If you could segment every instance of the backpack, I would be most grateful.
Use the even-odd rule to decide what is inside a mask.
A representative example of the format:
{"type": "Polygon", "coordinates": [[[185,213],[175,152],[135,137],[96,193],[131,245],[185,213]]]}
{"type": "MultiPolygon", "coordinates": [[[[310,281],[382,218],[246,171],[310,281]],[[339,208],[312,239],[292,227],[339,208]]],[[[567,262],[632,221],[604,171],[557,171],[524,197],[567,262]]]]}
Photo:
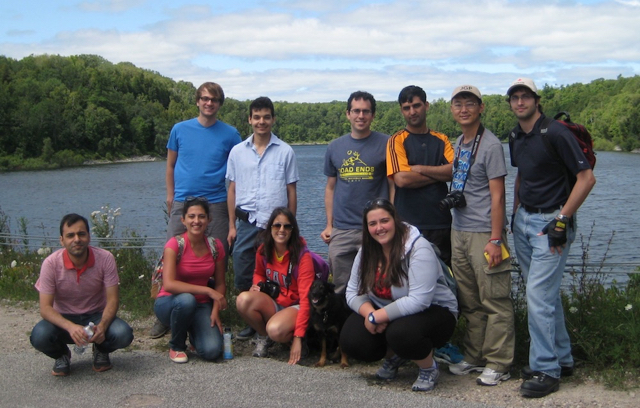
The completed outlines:
{"type": "MultiPolygon", "coordinates": [[[[439,274],[437,282],[444,285],[449,288],[452,292],[457,301],[458,299],[458,289],[457,282],[454,277],[451,268],[442,260],[440,256],[440,252],[437,246],[431,242],[427,240],[432,247],[441,267],[442,274],[439,274]]],[[[423,237],[421,234],[420,236],[416,238],[411,246],[411,250],[406,255],[404,259],[407,269],[409,265],[410,260],[410,256],[413,250],[413,245],[418,238],[423,237]]]]}
{"type": "MultiPolygon", "coordinates": [[[[596,162],[596,155],[593,149],[593,139],[589,132],[583,125],[574,123],[571,121],[569,113],[565,111],[561,111],[554,116],[554,120],[556,120],[571,131],[584,154],[587,161],[592,169],[594,169],[596,162]],[[559,120],[563,115],[567,118],[564,120],[559,120]]],[[[546,117],[542,122],[541,127],[541,132],[546,148],[559,160],[559,155],[548,139],[546,130],[551,122],[550,118],[546,117]]]]}
{"type": "MultiPolygon", "coordinates": [[[[328,263],[318,254],[312,251],[311,251],[306,247],[301,251],[301,256],[307,252],[309,252],[311,256],[314,270],[315,274],[315,279],[318,279],[327,282],[330,274],[330,269],[328,263]]],[[[298,267],[293,268],[292,274],[297,280],[298,267]]]]}
{"type": "MultiPolygon", "coordinates": [[[[300,259],[307,251],[311,256],[316,280],[317,279],[327,282],[329,277],[330,269],[328,263],[321,256],[314,252],[309,250],[307,246],[304,246],[300,254],[300,259]]],[[[298,265],[292,268],[291,273],[292,277],[296,279],[298,278],[298,265]]],[[[267,261],[266,257],[263,257],[263,264],[266,269],[267,261]]]]}
{"type": "MultiPolygon", "coordinates": [[[[162,278],[164,262],[164,257],[162,254],[156,265],[152,274],[151,281],[152,282],[150,292],[151,298],[155,299],[157,296],[162,286],[162,278]]],[[[184,236],[181,234],[174,236],[178,244],[178,251],[176,260],[176,264],[178,264],[184,251],[185,243],[184,236]]],[[[215,238],[211,237],[207,237],[208,245],[215,263],[218,256],[216,245],[215,238]]]]}

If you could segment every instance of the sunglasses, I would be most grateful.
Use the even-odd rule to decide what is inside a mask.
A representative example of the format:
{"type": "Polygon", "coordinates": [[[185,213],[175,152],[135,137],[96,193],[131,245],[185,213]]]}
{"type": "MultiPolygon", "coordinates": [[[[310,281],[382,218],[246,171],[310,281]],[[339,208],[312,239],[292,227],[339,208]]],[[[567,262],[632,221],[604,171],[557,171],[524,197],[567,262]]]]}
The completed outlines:
{"type": "Polygon", "coordinates": [[[271,225],[271,228],[275,230],[280,230],[283,226],[286,231],[292,231],[293,229],[293,225],[291,224],[287,224],[275,223],[271,225]]]}
{"type": "Polygon", "coordinates": [[[365,212],[371,210],[373,206],[380,207],[391,207],[392,203],[387,199],[382,198],[378,198],[368,201],[365,205],[364,210],[365,212]]]}

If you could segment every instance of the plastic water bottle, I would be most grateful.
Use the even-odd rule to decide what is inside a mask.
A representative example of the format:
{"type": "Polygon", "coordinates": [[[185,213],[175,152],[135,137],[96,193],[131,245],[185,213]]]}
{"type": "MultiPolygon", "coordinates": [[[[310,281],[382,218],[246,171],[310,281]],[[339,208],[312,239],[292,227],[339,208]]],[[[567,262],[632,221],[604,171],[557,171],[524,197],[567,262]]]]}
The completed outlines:
{"type": "Polygon", "coordinates": [[[233,359],[233,350],[232,337],[231,328],[225,328],[224,330],[223,339],[224,349],[223,353],[223,357],[225,360],[229,360],[233,359]]]}
{"type": "MultiPolygon", "coordinates": [[[[84,327],[84,331],[87,336],[88,340],[89,339],[93,336],[94,332],[94,330],[93,330],[95,326],[93,322],[91,322],[86,326],[84,327]]],[[[87,347],[87,345],[83,346],[74,345],[74,350],[77,355],[80,355],[84,353],[87,347]]]]}

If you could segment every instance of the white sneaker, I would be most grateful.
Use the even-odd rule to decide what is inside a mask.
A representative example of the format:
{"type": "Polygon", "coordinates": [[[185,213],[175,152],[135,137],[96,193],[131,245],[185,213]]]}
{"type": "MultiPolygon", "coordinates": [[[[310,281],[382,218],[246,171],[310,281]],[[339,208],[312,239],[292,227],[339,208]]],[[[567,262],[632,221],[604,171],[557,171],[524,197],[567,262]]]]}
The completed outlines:
{"type": "Polygon", "coordinates": [[[510,377],[510,372],[499,372],[494,370],[490,368],[484,368],[481,375],[477,379],[476,381],[478,385],[493,386],[499,384],[499,382],[508,380],[510,377]]]}
{"type": "Polygon", "coordinates": [[[256,346],[253,353],[253,357],[268,357],[269,354],[268,349],[273,343],[268,336],[263,336],[257,335],[254,339],[254,343],[256,346]]]}
{"type": "Polygon", "coordinates": [[[479,366],[471,364],[464,360],[456,364],[449,364],[449,370],[452,374],[457,375],[465,375],[471,372],[482,372],[484,368],[483,366],[479,366]]]}

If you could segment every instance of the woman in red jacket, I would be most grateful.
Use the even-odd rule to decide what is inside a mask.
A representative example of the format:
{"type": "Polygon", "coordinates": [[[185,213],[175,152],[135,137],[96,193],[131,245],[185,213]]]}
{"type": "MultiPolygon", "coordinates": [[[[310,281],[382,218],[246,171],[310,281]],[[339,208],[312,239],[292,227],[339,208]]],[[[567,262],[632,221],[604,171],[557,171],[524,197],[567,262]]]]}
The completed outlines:
{"type": "Polygon", "coordinates": [[[272,213],[265,229],[263,244],[258,248],[252,286],[249,291],[242,292],[238,297],[236,303],[237,309],[243,320],[258,333],[254,340],[256,347],[252,356],[261,357],[268,357],[268,348],[273,341],[281,343],[291,343],[289,364],[295,364],[300,360],[302,352],[302,340],[305,335],[310,315],[310,307],[307,295],[315,277],[311,255],[306,249],[306,242],[300,235],[297,222],[292,212],[287,207],[278,207],[272,213]]]}

